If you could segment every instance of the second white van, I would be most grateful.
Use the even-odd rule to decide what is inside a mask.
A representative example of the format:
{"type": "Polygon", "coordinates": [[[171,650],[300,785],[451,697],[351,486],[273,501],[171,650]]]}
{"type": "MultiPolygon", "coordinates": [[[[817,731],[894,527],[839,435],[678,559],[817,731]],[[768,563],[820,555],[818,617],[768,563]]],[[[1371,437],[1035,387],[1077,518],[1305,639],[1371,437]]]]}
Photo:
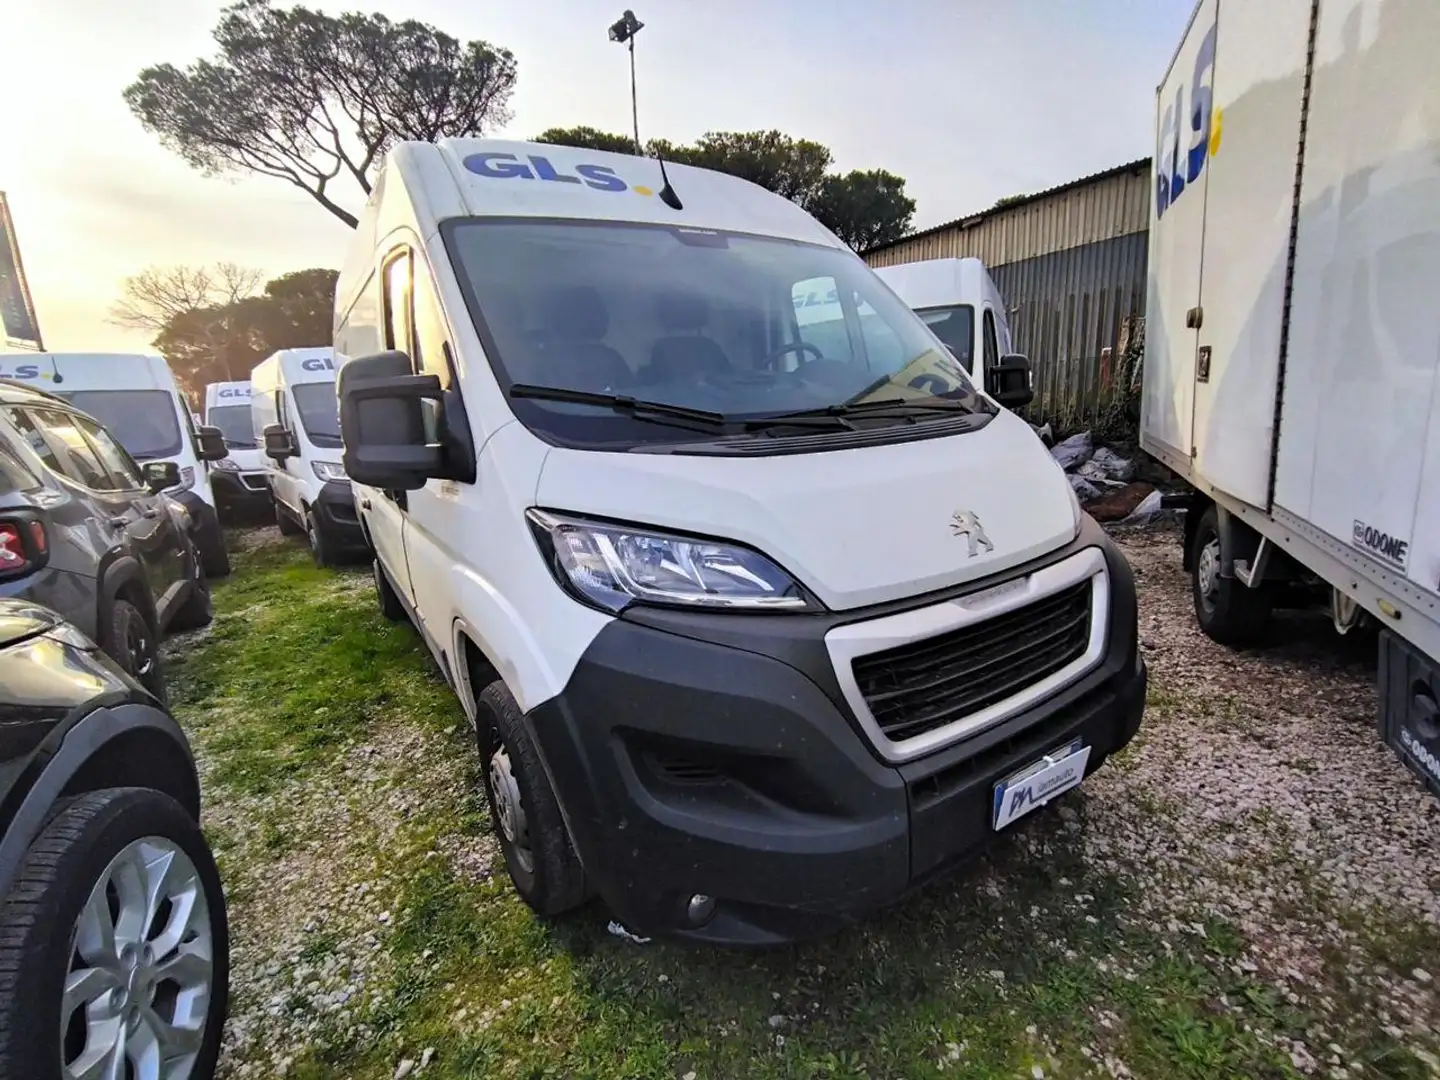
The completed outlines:
{"type": "Polygon", "coordinates": [[[214,463],[211,479],[218,510],[221,514],[249,518],[259,511],[270,509],[271,497],[264,459],[254,432],[250,406],[251,385],[248,380],[211,383],[206,386],[204,423],[221,430],[228,456],[214,463]]]}
{"type": "Polygon", "coordinates": [[[1134,580],[1123,556],[1078,506],[1062,471],[1024,422],[1002,406],[1030,400],[1023,357],[999,361],[995,397],[983,392],[930,329],[835,236],[791,201],[726,175],[636,157],[497,140],[397,145],[377,181],[338,284],[335,338],[345,463],[374,552],[377,594],[387,617],[413,620],[474,720],[490,812],[513,884],[536,912],[557,914],[597,893],[632,931],[758,945],[826,932],[979,852],[997,833],[1073,788],[1132,739],[1142,719],[1147,673],[1138,649],[1134,580]],[[813,295],[830,318],[799,317],[813,295]]]}
{"type": "Polygon", "coordinates": [[[358,521],[351,487],[342,464],[333,349],[326,348],[284,350],[276,353],[252,369],[250,407],[254,436],[261,447],[278,526],[284,534],[306,534],[317,563],[329,566],[366,547],[358,521]]]}

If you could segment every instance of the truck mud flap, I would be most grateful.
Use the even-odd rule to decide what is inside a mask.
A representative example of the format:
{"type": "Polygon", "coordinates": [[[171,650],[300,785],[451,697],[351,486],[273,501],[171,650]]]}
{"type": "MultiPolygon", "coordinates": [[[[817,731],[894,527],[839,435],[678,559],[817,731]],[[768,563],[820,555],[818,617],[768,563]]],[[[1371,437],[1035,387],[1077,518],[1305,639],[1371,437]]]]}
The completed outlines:
{"type": "Polygon", "coordinates": [[[1440,703],[1440,663],[1425,656],[1389,630],[1381,632],[1379,647],[1379,728],[1383,740],[1398,753],[1404,763],[1440,798],[1440,703]]]}

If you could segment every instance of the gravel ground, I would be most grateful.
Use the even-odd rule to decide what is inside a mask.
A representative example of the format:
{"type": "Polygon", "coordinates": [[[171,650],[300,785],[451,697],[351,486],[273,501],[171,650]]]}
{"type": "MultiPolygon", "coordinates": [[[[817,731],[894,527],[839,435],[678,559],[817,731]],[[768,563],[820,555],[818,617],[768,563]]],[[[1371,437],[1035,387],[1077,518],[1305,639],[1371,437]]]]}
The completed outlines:
{"type": "MultiPolygon", "coordinates": [[[[1082,844],[1087,860],[1138,886],[1128,918],[1146,923],[1167,942],[1205,933],[1217,919],[1242,931],[1233,969],[1262,977],[1314,1022],[1283,1050],[1301,1073],[1343,1078],[1377,1073],[1351,1058],[1357,1030],[1381,1029],[1439,1077],[1440,807],[1376,738],[1373,644],[1337,639],[1323,618],[1282,618],[1266,650],[1238,655],[1212,643],[1196,630],[1174,529],[1118,534],[1135,571],[1140,592],[1142,645],[1153,679],[1146,722],[1136,743],[1069,798],[1051,825],[1021,834],[1022,848],[1044,847],[1056,833],[1082,844]]],[[[465,734],[401,723],[375,731],[314,776],[262,796],[233,797],[209,787],[206,825],[216,840],[232,899],[233,991],[223,1076],[283,1076],[291,1056],[315,1037],[362,1039],[377,1001],[370,989],[394,974],[386,969],[393,897],[418,859],[443,859],[463,879],[481,884],[504,872],[491,839],[456,823],[457,806],[475,816],[473,758],[465,734]]],[[[1111,1075],[1129,1075],[1098,1046],[1095,1060],[1111,1075]]],[[[1214,1008],[1240,1016],[1253,1004],[1221,999],[1214,1008]]],[[[994,869],[976,874],[973,887],[993,887],[994,869]]],[[[340,590],[366,587],[364,577],[345,575],[340,590]]],[[[1077,919],[1088,899],[1075,896],[1077,919]]]]}

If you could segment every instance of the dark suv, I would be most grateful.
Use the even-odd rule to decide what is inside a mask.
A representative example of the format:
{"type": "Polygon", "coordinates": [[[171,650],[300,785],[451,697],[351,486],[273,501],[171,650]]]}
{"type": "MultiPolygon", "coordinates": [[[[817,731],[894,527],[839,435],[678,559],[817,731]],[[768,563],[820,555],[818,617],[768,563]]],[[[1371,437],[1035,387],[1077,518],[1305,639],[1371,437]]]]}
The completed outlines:
{"type": "Polygon", "coordinates": [[[190,747],[180,727],[151,696],[54,612],[28,602],[0,599],[0,1078],[58,1080],[62,1077],[179,1077],[206,1080],[213,1076],[228,1003],[228,937],[225,900],[214,861],[199,826],[200,788],[190,747]]]}
{"type": "Polygon", "coordinates": [[[0,379],[0,597],[23,597],[54,609],[90,637],[159,698],[165,697],[157,644],[163,632],[206,625],[212,616],[209,592],[190,532],[195,527],[183,507],[159,493],[178,482],[174,462],[150,462],[142,469],[99,423],[53,395],[0,379]]]}

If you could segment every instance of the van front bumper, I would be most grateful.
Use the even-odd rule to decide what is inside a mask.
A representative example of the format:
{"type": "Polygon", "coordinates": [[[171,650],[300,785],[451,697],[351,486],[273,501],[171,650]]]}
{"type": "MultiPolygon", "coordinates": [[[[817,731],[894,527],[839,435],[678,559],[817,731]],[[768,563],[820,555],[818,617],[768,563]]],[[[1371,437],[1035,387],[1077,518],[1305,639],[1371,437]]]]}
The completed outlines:
{"type": "Polygon", "coordinates": [[[355,505],[353,491],[349,482],[344,480],[331,480],[323,484],[312,506],[320,527],[335,547],[348,551],[364,551],[368,545],[355,505]]]}
{"type": "Polygon", "coordinates": [[[272,500],[267,474],[263,471],[242,472],[212,468],[210,473],[211,483],[218,509],[226,511],[246,512],[270,507],[272,500]]]}
{"type": "MultiPolygon", "coordinates": [[[[978,854],[995,834],[991,817],[994,784],[1043,755],[1079,739],[1091,748],[1087,775],[1133,738],[1143,713],[1147,675],[1137,649],[1135,591],[1128,565],[1098,528],[1089,523],[1075,544],[1001,578],[1006,580],[1094,545],[1105,554],[1110,586],[1107,647],[1099,666],[1048,699],[952,745],[900,765],[884,762],[865,736],[837,683],[823,636],[841,617],[705,615],[635,608],[606,627],[587,650],[564,691],[528,714],[537,744],[588,878],[616,916],[635,932],[671,934],[721,944],[763,946],[826,933],[872,909],[897,900],[925,880],[978,854]],[[695,895],[717,898],[713,915],[699,925],[687,912],[695,895]]],[[[963,593],[996,584],[990,579],[967,586],[963,593]]]]}

